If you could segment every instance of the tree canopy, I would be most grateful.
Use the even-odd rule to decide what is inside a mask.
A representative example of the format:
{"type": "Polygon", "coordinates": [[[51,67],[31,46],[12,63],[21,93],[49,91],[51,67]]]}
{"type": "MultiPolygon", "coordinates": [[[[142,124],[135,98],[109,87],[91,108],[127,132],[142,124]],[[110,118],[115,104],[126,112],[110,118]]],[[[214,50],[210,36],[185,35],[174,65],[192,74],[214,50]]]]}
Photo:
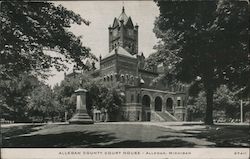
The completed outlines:
{"type": "Polygon", "coordinates": [[[60,114],[60,112],[63,108],[60,106],[58,101],[56,101],[53,93],[51,88],[49,86],[45,85],[41,85],[41,86],[34,89],[31,93],[30,98],[28,104],[29,116],[39,116],[43,118],[43,122],[46,116],[47,117],[51,117],[53,121],[53,117],[60,114]]]}
{"type": "Polygon", "coordinates": [[[90,48],[83,46],[80,36],[75,35],[68,29],[74,24],[80,25],[82,24],[89,25],[90,22],[82,18],[80,15],[73,12],[60,5],[56,6],[50,2],[45,2],[9,1],[1,2],[1,10],[0,14],[1,30],[0,57],[0,79],[9,79],[24,72],[30,73],[44,77],[49,68],[54,67],[59,71],[66,68],[65,62],[75,62],[77,67],[85,68],[86,67],[82,61],[83,58],[94,57],[90,52],[90,48]],[[58,55],[54,56],[47,50],[57,52],[58,55]]]}
{"type": "Polygon", "coordinates": [[[222,84],[226,84],[230,86],[239,86],[243,88],[249,88],[250,71],[248,43],[249,33],[248,34],[249,20],[249,4],[245,1],[238,1],[220,0],[218,1],[156,1],[160,11],[160,15],[156,18],[154,31],[156,35],[160,40],[158,47],[158,51],[149,59],[158,62],[167,62],[166,66],[171,68],[171,72],[167,72],[166,74],[170,73],[175,76],[178,80],[189,83],[194,82],[198,77],[203,86],[206,93],[206,99],[207,103],[206,110],[206,115],[205,124],[213,124],[212,112],[213,110],[213,95],[215,90],[222,84]]]}
{"type": "Polygon", "coordinates": [[[31,75],[23,74],[17,78],[13,78],[10,80],[0,80],[0,103],[2,115],[4,118],[9,119],[23,121],[27,120],[27,116],[28,110],[27,106],[29,102],[29,97],[30,97],[33,90],[42,85],[44,85],[37,78],[31,75]]]}

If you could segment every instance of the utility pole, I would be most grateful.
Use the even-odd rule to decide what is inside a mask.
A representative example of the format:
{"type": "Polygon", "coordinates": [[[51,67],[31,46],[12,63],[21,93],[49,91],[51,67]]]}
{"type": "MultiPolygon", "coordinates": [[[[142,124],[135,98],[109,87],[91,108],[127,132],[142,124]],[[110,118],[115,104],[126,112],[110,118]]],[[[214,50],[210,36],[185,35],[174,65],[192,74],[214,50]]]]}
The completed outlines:
{"type": "Polygon", "coordinates": [[[243,123],[243,100],[240,100],[240,122],[243,123]]]}

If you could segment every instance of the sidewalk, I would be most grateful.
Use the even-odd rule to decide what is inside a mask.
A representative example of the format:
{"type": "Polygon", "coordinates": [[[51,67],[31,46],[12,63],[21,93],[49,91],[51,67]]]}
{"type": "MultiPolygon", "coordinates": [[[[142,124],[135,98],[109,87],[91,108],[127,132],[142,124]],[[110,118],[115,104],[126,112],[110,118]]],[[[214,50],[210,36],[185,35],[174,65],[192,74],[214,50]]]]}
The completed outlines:
{"type": "MultiPolygon", "coordinates": [[[[170,126],[181,126],[185,127],[190,126],[205,126],[203,122],[98,122],[93,124],[108,125],[118,125],[116,124],[123,125],[143,125],[152,125],[161,127],[165,127],[166,128],[170,126]]],[[[1,124],[1,127],[4,128],[12,127],[16,126],[33,125],[53,125],[61,125],[70,124],[67,122],[53,122],[55,123],[50,122],[48,123],[19,123],[5,124],[1,124]]],[[[250,127],[250,123],[216,123],[213,125],[218,126],[245,126],[249,125],[250,127]]]]}

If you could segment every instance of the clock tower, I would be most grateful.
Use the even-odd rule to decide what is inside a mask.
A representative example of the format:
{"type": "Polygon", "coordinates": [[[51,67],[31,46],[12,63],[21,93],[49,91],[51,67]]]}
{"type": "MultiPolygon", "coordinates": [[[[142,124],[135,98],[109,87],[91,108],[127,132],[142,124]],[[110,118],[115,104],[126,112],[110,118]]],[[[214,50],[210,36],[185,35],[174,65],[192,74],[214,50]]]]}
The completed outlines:
{"type": "Polygon", "coordinates": [[[138,25],[134,25],[130,16],[129,17],[125,14],[125,10],[123,6],[122,11],[122,12],[118,18],[114,18],[113,25],[108,27],[109,31],[109,52],[110,52],[114,49],[119,46],[123,48],[127,51],[132,55],[138,54],[138,25]]]}

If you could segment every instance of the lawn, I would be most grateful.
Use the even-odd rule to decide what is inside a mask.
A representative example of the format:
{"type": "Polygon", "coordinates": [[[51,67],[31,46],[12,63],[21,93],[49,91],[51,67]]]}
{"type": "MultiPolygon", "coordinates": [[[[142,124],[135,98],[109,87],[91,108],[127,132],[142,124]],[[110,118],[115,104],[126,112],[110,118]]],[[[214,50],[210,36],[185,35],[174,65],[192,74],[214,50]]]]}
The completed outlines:
{"type": "Polygon", "coordinates": [[[141,123],[121,124],[117,123],[109,124],[80,125],[58,125],[54,124],[42,125],[27,125],[2,128],[1,132],[2,134],[2,147],[58,147],[62,148],[67,147],[84,147],[95,148],[99,147],[112,148],[137,148],[160,147],[249,147],[249,126],[244,125],[232,126],[215,126],[209,127],[202,125],[190,125],[186,126],[180,125],[169,125],[161,123],[157,124],[147,124],[141,123]]]}

